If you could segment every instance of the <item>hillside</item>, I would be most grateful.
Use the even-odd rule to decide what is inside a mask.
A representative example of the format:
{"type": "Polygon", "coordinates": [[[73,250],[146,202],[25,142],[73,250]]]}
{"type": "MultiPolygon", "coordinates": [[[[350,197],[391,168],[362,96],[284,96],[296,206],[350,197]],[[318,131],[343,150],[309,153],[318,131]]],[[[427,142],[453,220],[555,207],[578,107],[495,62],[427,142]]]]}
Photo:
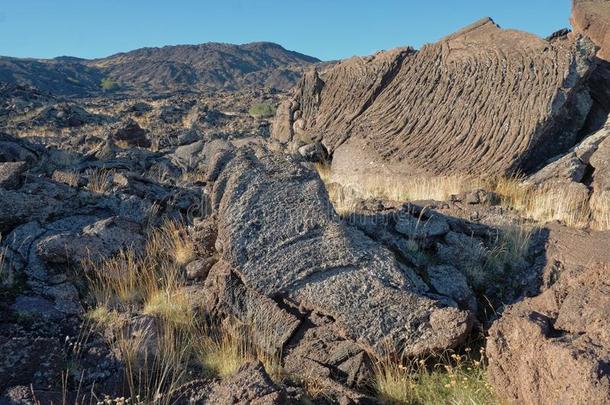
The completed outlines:
{"type": "Polygon", "coordinates": [[[16,84],[32,86],[44,91],[63,96],[88,96],[102,93],[101,83],[104,79],[116,92],[136,94],[143,92],[157,94],[180,92],[220,90],[238,90],[247,87],[258,88],[263,87],[287,89],[293,86],[302,75],[304,67],[320,61],[318,59],[285,49],[278,44],[260,42],[242,45],[211,43],[192,45],[167,46],[162,48],[144,48],[99,59],[89,60],[70,57],[61,57],[49,60],[0,57],[0,81],[16,84]]]}

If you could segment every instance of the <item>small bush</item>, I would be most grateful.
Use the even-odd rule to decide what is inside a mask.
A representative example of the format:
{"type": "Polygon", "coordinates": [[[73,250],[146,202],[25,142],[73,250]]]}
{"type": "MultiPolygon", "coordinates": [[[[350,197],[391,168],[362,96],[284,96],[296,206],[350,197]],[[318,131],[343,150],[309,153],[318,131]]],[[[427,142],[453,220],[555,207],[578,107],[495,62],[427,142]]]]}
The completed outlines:
{"type": "Polygon", "coordinates": [[[259,103],[255,104],[250,108],[249,113],[252,116],[256,118],[267,118],[275,116],[276,107],[272,104],[267,102],[265,103],[259,103]]]}
{"type": "Polygon", "coordinates": [[[120,87],[118,83],[109,78],[105,78],[101,80],[100,85],[101,89],[106,92],[109,92],[117,90],[120,87]]]}

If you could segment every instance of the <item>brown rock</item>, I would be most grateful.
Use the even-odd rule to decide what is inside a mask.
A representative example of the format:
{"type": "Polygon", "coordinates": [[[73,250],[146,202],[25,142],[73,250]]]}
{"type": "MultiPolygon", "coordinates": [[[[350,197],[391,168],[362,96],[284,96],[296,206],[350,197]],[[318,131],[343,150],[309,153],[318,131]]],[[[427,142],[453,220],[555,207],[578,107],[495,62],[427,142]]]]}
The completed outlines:
{"type": "Polygon", "coordinates": [[[125,123],[113,134],[113,140],[125,142],[129,146],[151,147],[151,142],[147,136],[148,131],[140,127],[138,123],[130,119],[125,123]]]}
{"type": "Polygon", "coordinates": [[[600,265],[588,269],[584,268],[569,274],[563,274],[561,280],[550,289],[538,297],[526,300],[510,308],[490,329],[487,347],[489,362],[488,374],[490,381],[500,395],[520,404],[605,404],[610,403],[610,315],[610,267],[600,265]]]}
{"type": "Polygon", "coordinates": [[[570,21],[575,31],[591,38],[600,48],[598,55],[601,58],[610,61],[610,3],[606,0],[573,0],[573,9],[570,21]]]}
{"type": "Polygon", "coordinates": [[[546,254],[546,264],[543,276],[543,293],[536,297],[527,299],[507,309],[499,320],[490,328],[487,346],[489,358],[489,378],[499,394],[515,403],[534,404],[576,404],[580,403],[605,404],[610,402],[610,290],[610,232],[585,232],[552,225],[547,229],[546,254]]]}
{"type": "MultiPolygon", "coordinates": [[[[383,52],[367,58],[356,57],[342,62],[320,74],[306,73],[293,98],[300,106],[301,114],[288,138],[294,141],[307,142],[320,138],[334,158],[332,171],[349,177],[358,166],[369,174],[432,172],[438,174],[472,173],[481,174],[533,170],[543,161],[572,147],[593,103],[584,82],[596,65],[594,61],[595,47],[590,40],[574,36],[545,40],[529,34],[512,30],[502,30],[490,19],[484,19],[432,45],[425,46],[418,52],[406,48],[383,52]]],[[[277,134],[278,130],[273,133],[279,139],[285,139],[286,133],[277,134]]]]}

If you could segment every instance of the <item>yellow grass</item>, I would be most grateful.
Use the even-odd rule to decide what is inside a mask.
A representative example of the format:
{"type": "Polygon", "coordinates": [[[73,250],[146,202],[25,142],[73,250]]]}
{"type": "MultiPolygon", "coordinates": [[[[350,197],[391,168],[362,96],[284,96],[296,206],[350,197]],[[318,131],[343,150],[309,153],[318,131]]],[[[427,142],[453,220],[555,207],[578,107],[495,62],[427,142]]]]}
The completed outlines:
{"type": "Polygon", "coordinates": [[[189,238],[185,226],[178,222],[166,222],[161,228],[150,230],[144,251],[138,254],[131,250],[123,250],[113,257],[99,262],[88,261],[84,264],[89,274],[91,295],[95,305],[86,317],[95,324],[112,331],[113,338],[109,343],[124,362],[126,367],[126,378],[131,398],[139,397],[142,403],[167,404],[170,396],[166,394],[184,382],[189,365],[195,360],[209,376],[228,377],[249,360],[259,359],[263,361],[272,376],[279,375],[281,368],[279,360],[260,352],[255,346],[247,325],[238,326],[238,321],[227,320],[222,327],[198,318],[183,287],[185,283],[181,271],[181,266],[195,256],[193,243],[189,238]],[[130,315],[136,313],[154,318],[149,330],[134,333],[129,326],[130,315]]]}
{"type": "Polygon", "coordinates": [[[570,227],[582,228],[587,227],[590,222],[591,211],[588,200],[571,188],[558,186],[540,187],[535,187],[525,183],[518,178],[499,178],[496,184],[495,191],[501,196],[503,205],[513,208],[519,212],[527,218],[543,223],[554,221],[560,221],[570,227]]]}
{"type": "Polygon", "coordinates": [[[610,198],[597,198],[590,206],[588,198],[573,188],[557,186],[535,187],[518,177],[506,178],[506,177],[482,179],[465,176],[394,178],[379,176],[364,176],[346,184],[333,183],[329,165],[318,164],[316,168],[322,180],[326,184],[330,199],[338,214],[344,215],[354,212],[358,201],[371,198],[401,202],[423,200],[446,201],[453,195],[475,190],[481,188],[495,192],[501,197],[501,205],[515,210],[524,218],[543,224],[552,221],[559,221],[569,227],[582,228],[591,227],[601,230],[610,229],[610,198]]]}
{"type": "Polygon", "coordinates": [[[245,363],[254,359],[253,351],[247,339],[239,337],[235,331],[230,331],[228,326],[219,326],[215,328],[209,328],[203,335],[196,346],[196,357],[202,366],[210,375],[215,376],[226,377],[234,374],[245,363]]]}
{"type": "Polygon", "coordinates": [[[126,364],[126,378],[132,398],[140,397],[145,403],[162,404],[169,403],[169,397],[161,394],[169,392],[182,382],[189,360],[192,356],[196,334],[195,316],[186,295],[182,290],[183,282],[178,258],[182,258],[186,234],[184,226],[175,222],[167,222],[164,226],[150,232],[144,251],[138,254],[131,250],[121,251],[114,257],[98,262],[90,261],[84,264],[89,273],[91,294],[96,306],[88,313],[88,318],[98,324],[113,331],[114,339],[109,342],[126,364]],[[139,334],[130,333],[126,328],[126,315],[135,311],[155,318],[152,329],[139,334]],[[151,338],[154,343],[151,348],[149,343],[151,338]]]}
{"type": "Polygon", "coordinates": [[[593,227],[599,230],[610,230],[610,192],[604,191],[601,196],[594,199],[591,204],[592,215],[592,219],[593,227]]]}
{"type": "Polygon", "coordinates": [[[87,173],[89,181],[87,187],[88,190],[94,193],[99,194],[107,194],[111,190],[112,184],[112,172],[105,170],[98,169],[96,170],[92,170],[87,173]]]}

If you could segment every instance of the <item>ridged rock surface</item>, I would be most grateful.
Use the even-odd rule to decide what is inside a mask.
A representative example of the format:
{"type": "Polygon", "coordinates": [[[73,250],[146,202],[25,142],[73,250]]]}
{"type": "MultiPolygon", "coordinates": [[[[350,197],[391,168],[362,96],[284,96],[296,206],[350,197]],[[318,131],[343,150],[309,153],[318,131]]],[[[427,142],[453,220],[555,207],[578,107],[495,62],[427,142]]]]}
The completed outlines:
{"type": "MultiPolygon", "coordinates": [[[[501,29],[490,19],[484,19],[432,45],[427,45],[417,52],[409,48],[396,49],[365,58],[356,57],[342,62],[322,73],[310,72],[305,75],[291,100],[289,113],[284,109],[277,119],[274,137],[282,141],[309,142],[320,139],[335,157],[345,148],[348,159],[362,165],[362,156],[373,156],[367,164],[369,169],[392,167],[407,173],[420,172],[440,174],[460,172],[467,173],[499,173],[533,169],[549,158],[573,146],[591,106],[592,102],[584,81],[595,66],[593,59],[596,49],[590,40],[573,35],[558,36],[548,41],[523,32],[501,29]]],[[[344,167],[346,173],[354,168],[344,167]]]]}
{"type": "MultiPolygon", "coordinates": [[[[218,235],[216,243],[221,259],[250,292],[232,293],[222,288],[220,281],[210,286],[209,290],[217,289],[217,302],[225,301],[234,315],[249,323],[255,322],[257,330],[264,329],[264,317],[268,318],[269,327],[276,331],[281,327],[276,320],[285,318],[289,324],[282,333],[273,332],[274,344],[282,345],[281,339],[289,339],[293,329],[291,317],[279,314],[285,306],[296,306],[302,311],[313,311],[328,318],[341,336],[357,343],[369,352],[404,351],[405,355],[418,355],[452,347],[462,342],[470,330],[472,317],[470,312],[444,306],[427,294],[427,286],[412,270],[398,263],[391,252],[356,229],[343,224],[332,208],[323,184],[315,172],[282,155],[261,149],[245,149],[225,152],[216,158],[210,169],[210,180],[214,182],[211,199],[217,217],[218,235]],[[244,301],[269,303],[264,305],[242,305],[244,301]],[[278,303],[278,309],[269,308],[270,299],[278,303]]],[[[211,271],[210,281],[218,278],[222,266],[218,265],[211,271]]]]}

